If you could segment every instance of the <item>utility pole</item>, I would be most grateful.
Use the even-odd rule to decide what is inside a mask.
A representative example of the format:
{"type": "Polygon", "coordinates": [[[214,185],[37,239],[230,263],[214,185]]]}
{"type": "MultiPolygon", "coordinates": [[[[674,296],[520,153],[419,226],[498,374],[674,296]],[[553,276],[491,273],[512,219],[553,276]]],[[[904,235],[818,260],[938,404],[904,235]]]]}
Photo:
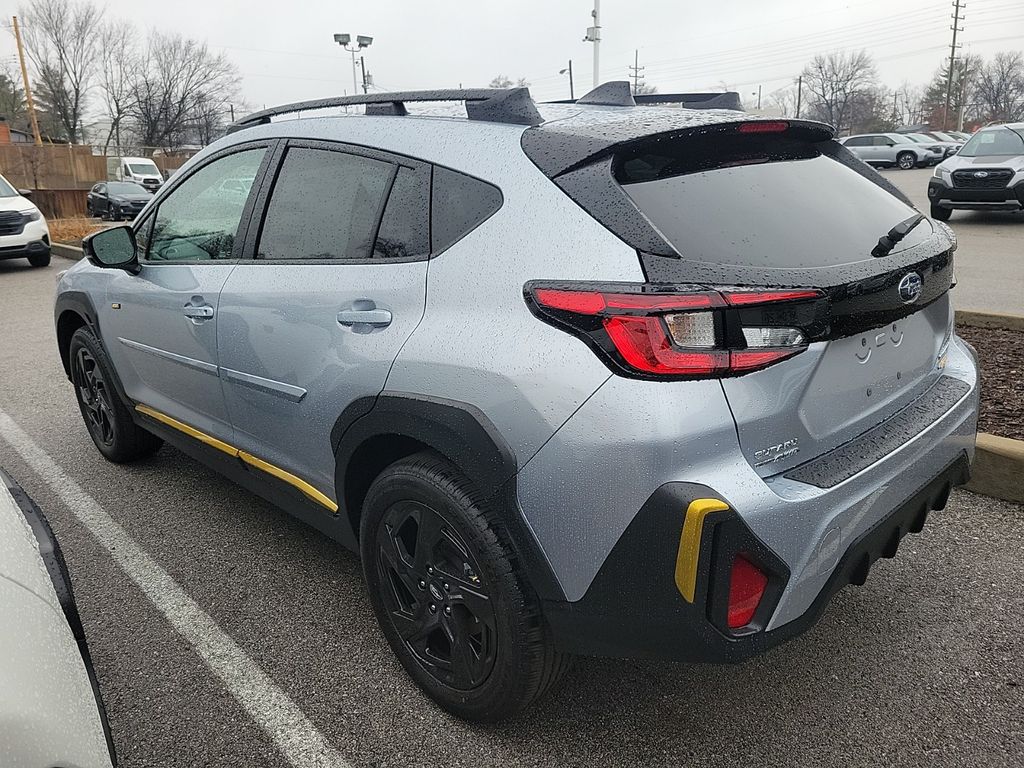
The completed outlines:
{"type": "Polygon", "coordinates": [[[644,84],[641,79],[641,73],[645,68],[638,65],[638,50],[635,50],[634,61],[634,65],[630,66],[631,74],[630,76],[633,80],[633,93],[635,94],[639,92],[639,87],[644,84]]]}
{"type": "Polygon", "coordinates": [[[42,146],[41,136],[38,125],[36,113],[27,71],[22,41],[19,28],[17,17],[12,17],[14,35],[16,40],[22,75],[27,109],[29,113],[34,136],[34,141],[36,146],[42,146]]]}
{"type": "Polygon", "coordinates": [[[967,62],[965,59],[964,68],[961,77],[960,100],[960,105],[957,126],[957,131],[962,131],[964,125],[967,94],[967,86],[969,80],[967,62]]]}
{"type": "Polygon", "coordinates": [[[364,57],[360,55],[360,65],[362,76],[362,86],[364,95],[368,93],[368,83],[366,70],[365,65],[364,57]]]}
{"type": "Polygon", "coordinates": [[[760,112],[762,105],[762,85],[759,85],[758,90],[758,97],[757,108],[760,112]]]}
{"type": "Polygon", "coordinates": [[[572,62],[571,58],[568,62],[568,67],[559,71],[559,74],[562,75],[568,73],[570,92],[570,100],[575,101],[573,77],[572,62]]]}
{"type": "Polygon", "coordinates": [[[800,115],[802,102],[802,74],[798,76],[797,87],[798,90],[797,94],[796,109],[796,113],[795,117],[799,119],[800,115]]]}
{"type": "Polygon", "coordinates": [[[231,122],[234,123],[235,121],[235,113],[233,104],[229,104],[230,116],[231,122]]]}
{"type": "Polygon", "coordinates": [[[601,37],[600,14],[600,0],[594,0],[594,7],[591,13],[593,20],[593,25],[588,28],[584,41],[593,43],[593,87],[596,88],[600,85],[600,75],[599,71],[600,67],[599,48],[601,37]]]}
{"type": "Polygon", "coordinates": [[[952,88],[957,44],[957,33],[964,30],[959,24],[965,17],[961,16],[961,11],[966,8],[966,3],[962,3],[961,0],[954,0],[953,5],[954,9],[952,30],[952,39],[950,53],[946,93],[943,114],[943,121],[942,128],[946,129],[948,125],[949,110],[951,103],[952,88]]]}

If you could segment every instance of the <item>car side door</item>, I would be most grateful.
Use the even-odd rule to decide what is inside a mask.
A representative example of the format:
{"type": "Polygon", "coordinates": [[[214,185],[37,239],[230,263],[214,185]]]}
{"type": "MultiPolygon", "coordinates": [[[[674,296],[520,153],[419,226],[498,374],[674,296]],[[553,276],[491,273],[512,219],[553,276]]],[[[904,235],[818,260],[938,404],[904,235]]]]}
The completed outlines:
{"type": "Polygon", "coordinates": [[[883,135],[875,135],[873,139],[874,148],[876,153],[875,156],[878,162],[888,164],[895,164],[897,152],[896,142],[890,137],[883,135]]]}
{"type": "Polygon", "coordinates": [[[218,335],[223,386],[238,448],[260,460],[255,466],[281,478],[330,511],[337,511],[331,430],[344,409],[355,401],[371,400],[381,392],[393,362],[424,314],[429,251],[430,165],[412,159],[336,143],[292,140],[284,147],[275,173],[265,181],[258,214],[249,230],[252,259],[241,261],[229,277],[221,295],[218,335]]]}
{"type": "Polygon", "coordinates": [[[168,417],[225,441],[232,434],[217,369],[217,308],[220,290],[241,254],[243,239],[255,194],[226,200],[215,192],[225,178],[258,179],[269,164],[272,142],[237,145],[205,159],[166,191],[135,228],[140,258],[138,274],[115,271],[107,285],[105,303],[100,312],[103,337],[127,395],[146,413],[156,418],[168,417]]]}
{"type": "Polygon", "coordinates": [[[100,215],[102,211],[106,210],[106,183],[98,183],[92,187],[87,196],[87,212],[93,215],[100,215]]]}

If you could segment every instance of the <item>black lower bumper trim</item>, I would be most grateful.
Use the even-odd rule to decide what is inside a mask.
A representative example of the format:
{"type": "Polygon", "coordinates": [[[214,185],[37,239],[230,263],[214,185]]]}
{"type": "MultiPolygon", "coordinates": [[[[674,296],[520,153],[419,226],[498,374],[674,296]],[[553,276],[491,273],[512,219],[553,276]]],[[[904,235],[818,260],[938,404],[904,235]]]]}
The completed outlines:
{"type": "Polygon", "coordinates": [[[37,505],[10,475],[0,468],[0,478],[22,512],[37,540],[41,557],[52,582],[61,607],[80,651],[96,702],[112,765],[117,766],[116,755],[106,711],[89,651],[85,635],[73,594],[69,575],[61,549],[47,520],[37,505]]]}
{"type": "Polygon", "coordinates": [[[39,240],[30,242],[23,245],[0,247],[0,260],[4,260],[22,258],[50,253],[50,245],[44,241],[39,240]]]}
{"type": "Polygon", "coordinates": [[[735,537],[742,519],[734,514],[717,520],[707,517],[699,556],[698,583],[694,604],[685,602],[676,588],[673,575],[680,528],[689,499],[717,496],[708,488],[673,482],[659,489],[638,514],[606,560],[586,595],[579,602],[545,602],[545,615],[557,645],[564,651],[586,655],[652,658],[693,662],[738,662],[765,651],[811,628],[820,618],[834,594],[848,584],[863,584],[872,563],[880,557],[893,557],[904,535],[920,531],[929,512],[945,507],[951,488],[969,480],[969,461],[965,452],[849,545],[819,595],[802,616],[770,632],[756,631],[731,635],[715,626],[721,594],[729,589],[721,581],[724,572],[719,551],[749,551],[749,541],[738,547],[722,539],[735,537]]]}

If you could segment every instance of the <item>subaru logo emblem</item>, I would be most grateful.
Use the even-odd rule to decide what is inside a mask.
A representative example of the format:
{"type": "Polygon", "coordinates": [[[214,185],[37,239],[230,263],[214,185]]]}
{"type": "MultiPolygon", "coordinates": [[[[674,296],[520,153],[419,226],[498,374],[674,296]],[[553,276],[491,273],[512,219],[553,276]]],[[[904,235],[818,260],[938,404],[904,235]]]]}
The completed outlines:
{"type": "Polygon", "coordinates": [[[973,174],[977,178],[987,178],[989,174],[987,171],[978,171],[973,174]]]}
{"type": "Polygon", "coordinates": [[[904,303],[912,303],[916,301],[921,294],[923,287],[922,277],[917,272],[912,272],[905,275],[901,280],[898,286],[899,296],[904,303]]]}

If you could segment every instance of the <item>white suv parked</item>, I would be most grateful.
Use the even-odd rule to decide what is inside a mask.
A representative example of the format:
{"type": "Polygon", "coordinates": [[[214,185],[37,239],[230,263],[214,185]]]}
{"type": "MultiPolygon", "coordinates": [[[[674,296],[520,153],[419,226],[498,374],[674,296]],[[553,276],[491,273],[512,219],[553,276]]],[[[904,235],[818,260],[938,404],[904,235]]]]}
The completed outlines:
{"type": "Polygon", "coordinates": [[[32,265],[40,267],[49,265],[50,259],[50,238],[47,223],[41,212],[25,195],[31,194],[26,190],[19,190],[12,186],[4,177],[0,175],[0,260],[20,258],[27,258],[32,265]]]}
{"type": "Polygon", "coordinates": [[[895,133],[879,133],[849,136],[840,142],[862,160],[871,165],[886,166],[896,166],[904,170],[935,165],[944,159],[944,151],[941,147],[924,145],[914,141],[906,135],[895,133]]]}

